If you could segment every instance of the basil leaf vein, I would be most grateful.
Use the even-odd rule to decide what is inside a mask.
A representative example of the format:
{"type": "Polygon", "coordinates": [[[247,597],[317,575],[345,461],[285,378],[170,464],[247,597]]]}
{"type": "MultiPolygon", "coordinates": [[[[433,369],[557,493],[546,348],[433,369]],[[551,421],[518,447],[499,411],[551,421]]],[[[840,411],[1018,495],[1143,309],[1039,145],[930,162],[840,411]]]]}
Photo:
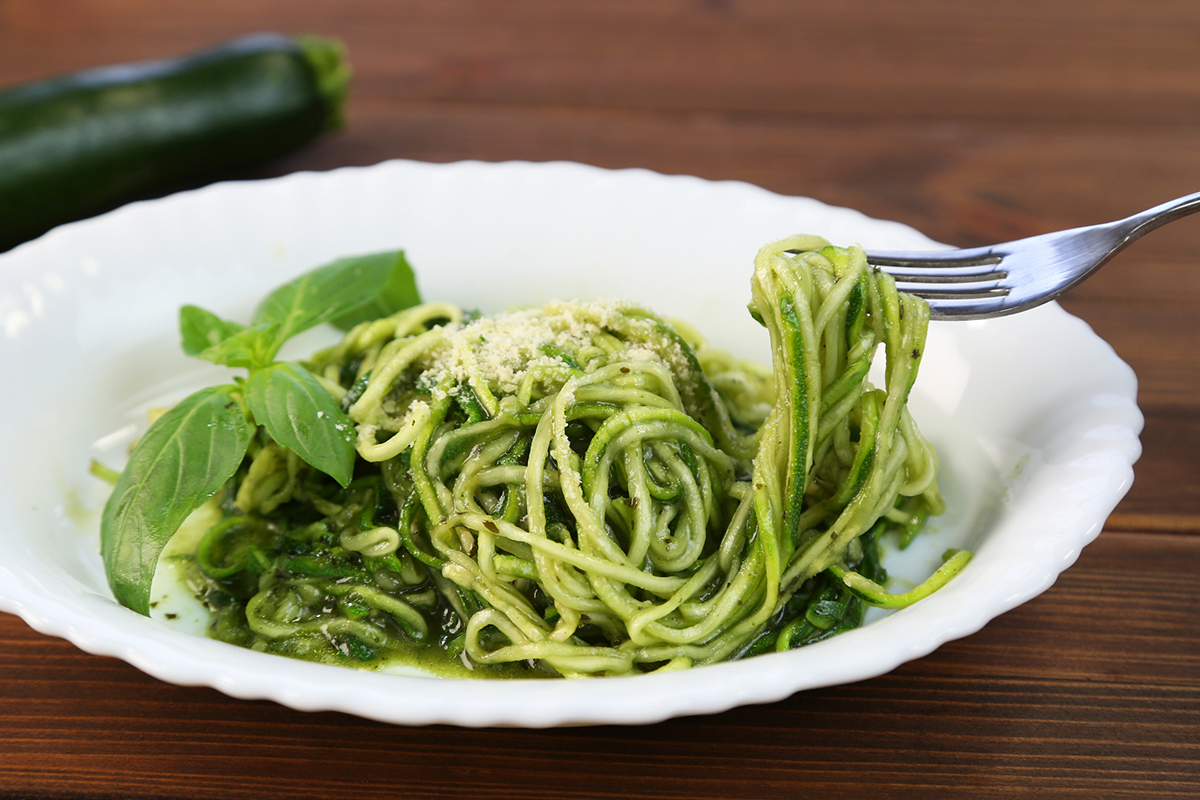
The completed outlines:
{"type": "Polygon", "coordinates": [[[399,250],[340,259],[309,272],[275,290],[260,303],[253,318],[253,323],[278,322],[279,326],[274,342],[275,350],[291,337],[324,322],[349,318],[375,305],[375,316],[380,309],[390,314],[404,307],[391,308],[393,302],[409,303],[418,298],[411,271],[399,250]]]}
{"type": "Polygon", "coordinates": [[[395,312],[421,304],[421,299],[416,284],[414,273],[402,250],[367,257],[390,261],[390,271],[387,280],[377,294],[355,309],[332,319],[332,324],[346,332],[358,324],[389,316],[395,312]]]}
{"type": "Polygon", "coordinates": [[[253,369],[270,364],[277,349],[275,342],[279,324],[274,322],[265,322],[256,324],[232,334],[198,353],[198,357],[216,364],[234,367],[244,367],[253,369]]]}
{"type": "Polygon", "coordinates": [[[356,456],[354,426],[338,403],[313,374],[299,364],[288,362],[277,362],[266,367],[252,371],[245,385],[246,402],[257,423],[263,426],[274,441],[294,452],[307,463],[332,477],[344,487],[351,481],[356,456]]]}

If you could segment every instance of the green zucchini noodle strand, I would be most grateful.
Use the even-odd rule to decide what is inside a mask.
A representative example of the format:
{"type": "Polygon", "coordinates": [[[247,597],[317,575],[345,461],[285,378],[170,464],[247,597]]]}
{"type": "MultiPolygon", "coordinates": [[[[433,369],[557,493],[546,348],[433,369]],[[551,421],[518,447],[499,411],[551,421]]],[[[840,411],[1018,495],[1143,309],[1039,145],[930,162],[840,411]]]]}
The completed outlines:
{"type": "Polygon", "coordinates": [[[316,659],[321,648],[364,662],[408,644],[432,647],[472,669],[576,677],[676,669],[805,644],[860,623],[864,604],[898,607],[923,597],[961,569],[969,555],[956,554],[928,585],[897,596],[886,591],[875,538],[891,530],[906,540],[944,506],[937,487],[937,458],[905,408],[923,353],[929,313],[924,301],[897,292],[891,278],[869,267],[860,248],[836,248],[816,237],[796,236],[766,246],[756,256],[749,310],[770,331],[772,366],[757,366],[710,347],[696,330],[624,302],[561,302],[486,318],[445,303],[424,304],[353,328],[338,345],[314,355],[306,365],[341,403],[355,427],[359,464],[348,488],[338,487],[261,433],[227,495],[228,521],[211,528],[199,550],[210,597],[219,589],[239,600],[222,606],[214,630],[223,638],[260,649],[316,659]],[[867,376],[880,345],[885,353],[882,387],[873,387],[867,376]]]}
{"type": "Polygon", "coordinates": [[[937,458],[909,415],[906,405],[922,357],[929,316],[928,306],[917,297],[897,292],[892,277],[869,267],[861,248],[835,249],[816,237],[796,236],[765,247],[756,258],[750,309],[771,331],[775,374],[793,376],[793,380],[777,380],[780,396],[755,460],[754,482],[761,499],[760,524],[769,519],[785,569],[781,579],[784,594],[832,566],[843,564],[850,546],[904,497],[915,498],[925,514],[940,514],[945,508],[936,484],[937,458]],[[875,390],[865,378],[879,344],[885,346],[885,388],[875,390]]]}

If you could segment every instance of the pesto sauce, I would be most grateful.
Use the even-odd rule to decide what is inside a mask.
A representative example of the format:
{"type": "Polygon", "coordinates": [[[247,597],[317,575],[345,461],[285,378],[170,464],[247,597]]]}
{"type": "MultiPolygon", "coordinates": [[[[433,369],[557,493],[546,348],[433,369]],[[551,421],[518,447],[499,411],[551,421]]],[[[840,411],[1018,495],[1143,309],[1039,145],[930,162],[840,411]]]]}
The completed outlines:
{"type": "MultiPolygon", "coordinates": [[[[482,665],[471,662],[451,644],[463,625],[444,597],[432,591],[432,578],[407,592],[433,593],[434,604],[420,609],[430,629],[422,642],[377,611],[375,622],[386,635],[386,641],[364,649],[337,637],[318,632],[292,635],[273,639],[256,635],[245,619],[246,599],[234,595],[251,593],[260,579],[241,572],[218,580],[204,571],[197,556],[209,532],[230,518],[231,503],[227,492],[213,497],[187,519],[165,550],[155,581],[155,601],[151,604],[153,617],[179,628],[261,652],[333,665],[374,671],[451,678],[521,679],[558,677],[555,672],[538,663],[482,665]]],[[[295,557],[296,540],[280,535],[269,555],[274,560],[295,557]]],[[[365,570],[361,555],[341,552],[338,560],[351,570],[365,570]]],[[[332,549],[302,554],[332,565],[332,549]]],[[[319,589],[319,578],[310,583],[319,589]]]]}
{"type": "Polygon", "coordinates": [[[385,644],[369,646],[369,654],[339,638],[318,632],[297,634],[274,639],[257,636],[251,629],[245,617],[245,604],[232,599],[203,572],[193,556],[175,556],[174,569],[186,586],[185,591],[199,600],[208,610],[207,635],[220,641],[265,653],[332,665],[374,671],[406,674],[415,673],[442,678],[470,678],[509,679],[557,677],[556,673],[538,664],[529,663],[486,665],[472,663],[462,654],[447,646],[455,636],[457,619],[444,604],[440,604],[435,613],[425,613],[426,619],[433,617],[440,624],[432,625],[426,641],[417,641],[397,626],[381,625],[390,633],[385,644]]]}

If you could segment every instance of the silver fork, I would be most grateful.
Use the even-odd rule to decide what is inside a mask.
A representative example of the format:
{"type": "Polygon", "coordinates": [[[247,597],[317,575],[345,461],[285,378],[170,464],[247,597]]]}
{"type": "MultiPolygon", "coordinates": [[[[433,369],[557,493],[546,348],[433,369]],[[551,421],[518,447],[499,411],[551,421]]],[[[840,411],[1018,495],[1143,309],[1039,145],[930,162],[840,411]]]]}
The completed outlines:
{"type": "Polygon", "coordinates": [[[1159,205],[1119,221],[1055,232],[986,247],[940,251],[866,251],[867,262],[895,277],[898,289],[924,297],[930,304],[933,319],[976,319],[1013,314],[1057,298],[1090,275],[1130,243],[1150,231],[1173,220],[1200,211],[1200,192],[1159,205]]]}

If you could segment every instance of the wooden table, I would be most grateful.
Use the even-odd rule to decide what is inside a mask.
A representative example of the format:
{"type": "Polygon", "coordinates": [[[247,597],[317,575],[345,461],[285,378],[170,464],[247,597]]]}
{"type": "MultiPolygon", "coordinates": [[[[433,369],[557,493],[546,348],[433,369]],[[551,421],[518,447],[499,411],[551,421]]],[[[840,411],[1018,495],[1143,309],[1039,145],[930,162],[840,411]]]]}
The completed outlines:
{"type": "MultiPolygon", "coordinates": [[[[405,157],[430,161],[560,159],[746,181],[908,223],[941,241],[970,246],[1116,217],[1200,188],[1200,5],[1192,0],[1010,0],[1003,2],[849,0],[818,5],[785,0],[607,0],[600,2],[418,0],[212,0],[186,5],[136,0],[8,0],[0,5],[0,84],[91,65],[179,53],[234,34],[264,29],[335,34],[347,42],[358,74],[346,130],[247,178],[405,157]]],[[[971,636],[873,681],[801,694],[772,705],[636,728],[598,727],[540,731],[394,727],[335,713],[311,714],[156,681],[120,661],[88,655],[0,614],[0,797],[504,797],[509,798],[1200,797],[1200,267],[1200,219],[1178,223],[1138,243],[1064,301],[1135,367],[1146,424],[1136,482],[1097,540],[1051,590],[971,636]]]]}

